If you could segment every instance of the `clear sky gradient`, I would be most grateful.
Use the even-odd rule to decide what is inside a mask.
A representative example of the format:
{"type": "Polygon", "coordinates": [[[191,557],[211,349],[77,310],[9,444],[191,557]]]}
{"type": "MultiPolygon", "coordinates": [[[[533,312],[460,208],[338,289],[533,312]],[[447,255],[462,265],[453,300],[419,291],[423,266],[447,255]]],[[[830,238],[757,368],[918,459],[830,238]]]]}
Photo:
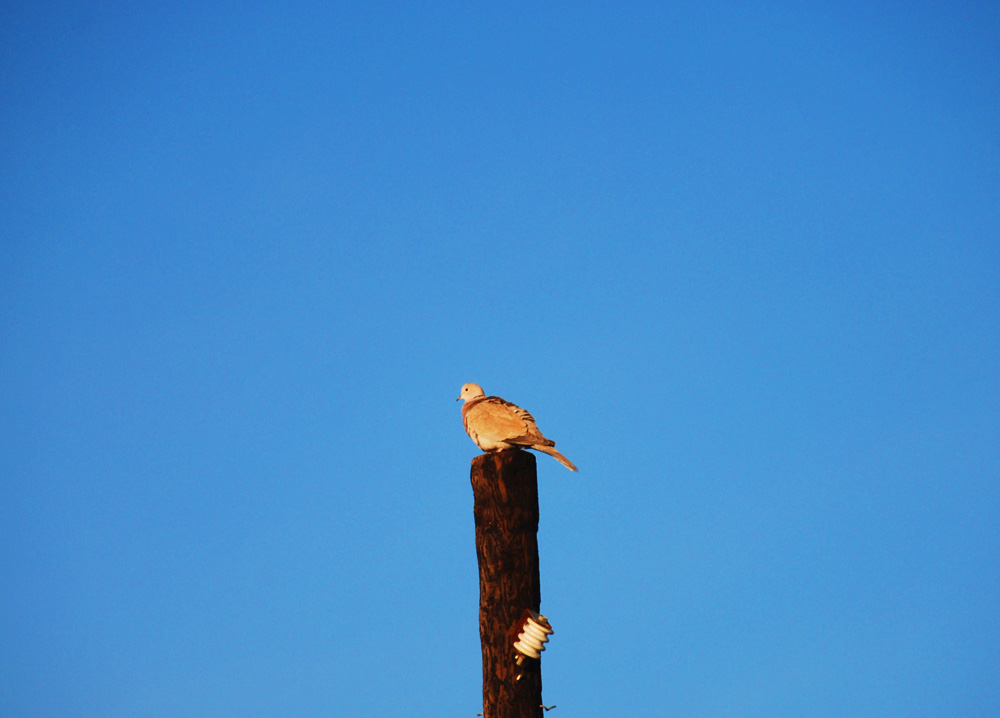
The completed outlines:
{"type": "Polygon", "coordinates": [[[463,432],[456,395],[469,380],[530,410],[580,473],[539,454],[542,609],[556,629],[543,661],[544,698],[554,717],[983,717],[1000,715],[1000,13],[996,2],[145,3],[37,2],[0,5],[0,715],[13,717],[474,716],[481,710],[477,572],[468,463],[479,452],[463,432]]]}

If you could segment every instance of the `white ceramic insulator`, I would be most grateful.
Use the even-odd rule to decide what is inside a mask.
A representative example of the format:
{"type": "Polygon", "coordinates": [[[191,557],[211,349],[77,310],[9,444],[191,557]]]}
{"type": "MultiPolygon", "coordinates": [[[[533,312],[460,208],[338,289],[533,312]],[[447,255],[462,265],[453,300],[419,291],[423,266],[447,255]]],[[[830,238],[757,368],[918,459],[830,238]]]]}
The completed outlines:
{"type": "Polygon", "coordinates": [[[543,627],[529,620],[525,624],[523,628],[524,632],[537,637],[541,640],[546,641],[548,640],[548,635],[553,632],[551,630],[547,630],[543,627]]]}
{"type": "Polygon", "coordinates": [[[552,628],[547,619],[543,616],[539,616],[538,621],[531,617],[528,618],[526,622],[531,624],[537,626],[548,633],[552,633],[554,632],[552,628]]]}
{"type": "Polygon", "coordinates": [[[530,657],[535,658],[540,658],[540,654],[538,650],[520,641],[514,644],[514,648],[523,654],[530,657]]]}
{"type": "Polygon", "coordinates": [[[518,638],[523,642],[534,646],[540,650],[544,650],[544,644],[548,642],[548,639],[544,637],[540,639],[536,636],[526,632],[519,635],[518,638]]]}
{"type": "Polygon", "coordinates": [[[543,650],[542,642],[531,636],[526,634],[521,634],[519,637],[520,641],[523,645],[527,645],[538,651],[543,650]]]}

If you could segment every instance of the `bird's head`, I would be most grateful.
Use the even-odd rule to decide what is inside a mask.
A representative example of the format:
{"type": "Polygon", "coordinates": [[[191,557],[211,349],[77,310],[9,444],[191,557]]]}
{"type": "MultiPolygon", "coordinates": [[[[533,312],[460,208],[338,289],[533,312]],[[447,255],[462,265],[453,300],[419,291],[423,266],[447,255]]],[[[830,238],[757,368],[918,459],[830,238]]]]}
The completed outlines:
{"type": "Polygon", "coordinates": [[[483,389],[478,384],[472,383],[465,383],[462,388],[459,397],[455,400],[460,401],[467,401],[485,396],[483,389]]]}

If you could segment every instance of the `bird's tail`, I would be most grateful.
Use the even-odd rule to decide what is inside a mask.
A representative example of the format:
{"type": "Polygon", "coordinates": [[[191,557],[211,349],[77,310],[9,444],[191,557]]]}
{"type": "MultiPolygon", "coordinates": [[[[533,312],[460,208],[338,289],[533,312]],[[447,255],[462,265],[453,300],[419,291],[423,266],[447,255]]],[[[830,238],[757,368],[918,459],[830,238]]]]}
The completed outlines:
{"type": "Polygon", "coordinates": [[[550,455],[570,470],[576,472],[577,468],[574,464],[554,448],[550,446],[539,445],[535,444],[532,448],[550,455]]]}

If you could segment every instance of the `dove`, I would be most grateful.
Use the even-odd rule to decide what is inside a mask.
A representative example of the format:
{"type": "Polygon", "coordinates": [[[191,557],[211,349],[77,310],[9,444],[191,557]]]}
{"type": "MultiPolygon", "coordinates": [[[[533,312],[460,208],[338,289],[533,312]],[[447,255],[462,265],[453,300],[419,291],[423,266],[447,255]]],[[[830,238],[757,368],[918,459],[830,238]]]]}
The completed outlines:
{"type": "Polygon", "coordinates": [[[494,396],[486,396],[481,386],[474,383],[465,383],[457,400],[465,402],[462,408],[463,424],[469,436],[478,447],[487,453],[512,448],[532,449],[549,454],[573,472],[578,468],[554,448],[555,442],[544,437],[537,427],[534,417],[527,411],[501,398],[494,396]]]}

